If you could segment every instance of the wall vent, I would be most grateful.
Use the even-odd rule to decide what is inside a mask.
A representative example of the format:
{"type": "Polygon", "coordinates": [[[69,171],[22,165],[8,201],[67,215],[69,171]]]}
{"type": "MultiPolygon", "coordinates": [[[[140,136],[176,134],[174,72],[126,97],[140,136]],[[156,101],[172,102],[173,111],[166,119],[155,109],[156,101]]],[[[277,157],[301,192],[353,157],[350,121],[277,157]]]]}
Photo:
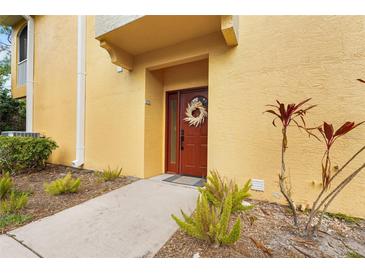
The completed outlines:
{"type": "Polygon", "coordinates": [[[251,190],[259,191],[263,192],[264,190],[264,180],[256,179],[252,179],[252,183],[251,190]]]}
{"type": "Polygon", "coordinates": [[[30,137],[37,138],[41,137],[40,134],[40,133],[29,132],[23,131],[5,131],[1,132],[1,135],[4,136],[12,137],[16,136],[25,137],[30,137]]]}

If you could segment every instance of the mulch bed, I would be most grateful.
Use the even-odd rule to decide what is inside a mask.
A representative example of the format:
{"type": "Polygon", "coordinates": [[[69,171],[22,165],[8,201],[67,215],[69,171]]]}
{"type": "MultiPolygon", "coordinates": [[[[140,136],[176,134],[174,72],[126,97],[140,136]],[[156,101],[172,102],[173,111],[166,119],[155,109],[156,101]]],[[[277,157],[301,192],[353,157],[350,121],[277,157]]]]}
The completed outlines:
{"type": "MultiPolygon", "coordinates": [[[[348,257],[350,253],[365,256],[365,221],[361,220],[356,223],[350,223],[326,216],[323,221],[323,224],[317,237],[313,239],[307,239],[304,234],[293,227],[291,217],[287,207],[277,204],[253,200],[248,201],[256,206],[253,209],[247,212],[236,214],[233,219],[241,216],[241,235],[240,240],[233,245],[229,246],[215,247],[209,243],[195,239],[178,230],[165,244],[154,257],[211,257],[215,258],[234,257],[255,257],[259,258],[266,257],[348,257]]],[[[299,216],[299,221],[303,227],[306,217],[302,212],[299,216]]]]}
{"type": "MultiPolygon", "coordinates": [[[[21,214],[31,216],[31,220],[27,221],[30,222],[54,214],[67,208],[69,208],[100,195],[127,185],[139,179],[139,178],[127,176],[123,176],[113,181],[101,182],[95,171],[80,169],[58,165],[47,164],[46,168],[42,170],[13,176],[13,181],[15,189],[22,191],[29,192],[30,194],[27,206],[22,210],[21,214]],[[71,172],[73,177],[76,177],[81,179],[80,187],[77,193],[58,195],[60,196],[52,196],[45,192],[43,186],[45,182],[49,182],[65,176],[69,172],[71,172]]],[[[0,234],[4,233],[21,225],[10,225],[0,230],[0,234]]]]}

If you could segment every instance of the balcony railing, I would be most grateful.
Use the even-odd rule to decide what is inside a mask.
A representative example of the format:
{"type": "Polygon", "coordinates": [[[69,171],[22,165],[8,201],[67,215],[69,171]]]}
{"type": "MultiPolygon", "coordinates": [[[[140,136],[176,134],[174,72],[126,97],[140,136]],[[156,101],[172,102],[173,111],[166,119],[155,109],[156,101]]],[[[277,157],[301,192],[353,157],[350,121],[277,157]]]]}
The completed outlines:
{"type": "Polygon", "coordinates": [[[17,78],[17,86],[21,86],[26,84],[27,66],[27,60],[24,60],[18,63],[17,78]]]}

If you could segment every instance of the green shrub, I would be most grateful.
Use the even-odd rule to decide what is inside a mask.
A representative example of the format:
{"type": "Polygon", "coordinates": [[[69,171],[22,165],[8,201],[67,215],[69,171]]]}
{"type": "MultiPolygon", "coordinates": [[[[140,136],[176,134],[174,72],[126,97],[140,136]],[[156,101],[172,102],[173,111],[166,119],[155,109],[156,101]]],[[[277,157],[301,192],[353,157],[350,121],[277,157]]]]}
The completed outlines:
{"type": "Polygon", "coordinates": [[[64,177],[56,180],[50,183],[45,183],[44,185],[44,189],[48,194],[53,195],[57,195],[69,193],[73,193],[77,192],[80,185],[80,179],[78,178],[74,179],[72,178],[72,174],[70,172],[64,177]]]}
{"type": "Polygon", "coordinates": [[[15,225],[13,224],[19,225],[24,223],[32,219],[32,217],[27,215],[14,214],[10,214],[8,215],[4,215],[0,216],[0,229],[2,229],[8,226],[9,225],[15,225]]]}
{"type": "Polygon", "coordinates": [[[251,187],[251,180],[248,180],[241,189],[233,180],[228,181],[227,179],[221,177],[217,171],[213,169],[207,177],[207,182],[205,183],[203,188],[199,188],[200,192],[205,194],[209,202],[217,207],[221,207],[222,204],[225,198],[230,194],[232,195],[232,212],[243,211],[251,209],[254,206],[247,206],[241,205],[244,199],[250,196],[249,191],[251,187]]]}
{"type": "Polygon", "coordinates": [[[52,139],[48,138],[17,137],[0,136],[0,170],[13,173],[28,169],[35,168],[41,168],[45,166],[46,161],[49,157],[54,149],[58,147],[56,143],[52,139]]]}
{"type": "Polygon", "coordinates": [[[28,194],[26,193],[12,191],[7,199],[4,200],[0,202],[0,213],[3,215],[16,213],[20,211],[21,209],[25,207],[28,201],[28,194]]]}
{"type": "Polygon", "coordinates": [[[0,176],[0,200],[4,199],[7,194],[11,192],[10,191],[13,185],[12,179],[9,173],[7,172],[2,176],[0,176]]]}
{"type": "Polygon", "coordinates": [[[198,198],[196,209],[191,218],[182,211],[181,212],[185,221],[183,221],[174,215],[172,217],[181,229],[189,235],[196,238],[209,241],[214,244],[217,245],[225,244],[226,245],[235,243],[240,237],[240,221],[239,217],[229,232],[228,228],[231,217],[232,201],[232,194],[228,194],[223,200],[222,207],[217,207],[209,203],[208,199],[205,193],[201,193],[198,198]]]}
{"type": "Polygon", "coordinates": [[[99,178],[100,179],[99,182],[113,181],[121,176],[122,170],[122,168],[111,169],[109,166],[108,169],[105,169],[101,172],[97,172],[97,175],[99,178]]]}

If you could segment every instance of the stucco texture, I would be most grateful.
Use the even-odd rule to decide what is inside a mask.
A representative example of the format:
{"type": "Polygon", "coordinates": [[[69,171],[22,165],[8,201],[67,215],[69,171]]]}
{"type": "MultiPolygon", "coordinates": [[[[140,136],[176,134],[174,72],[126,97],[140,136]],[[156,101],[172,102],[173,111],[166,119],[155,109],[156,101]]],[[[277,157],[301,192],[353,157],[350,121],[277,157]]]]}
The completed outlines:
{"type": "MultiPolygon", "coordinates": [[[[280,129],[271,126],[271,116],[261,114],[265,109],[265,104],[274,103],[276,99],[286,102],[298,102],[306,98],[313,97],[313,103],[320,105],[310,113],[308,124],[317,125],[324,121],[332,122],[337,127],[347,120],[364,121],[365,87],[355,80],[363,77],[365,68],[364,57],[364,17],[316,17],[296,16],[274,17],[240,17],[240,44],[234,49],[217,51],[210,55],[209,80],[210,115],[209,120],[209,168],[217,168],[225,175],[243,181],[247,178],[265,179],[265,193],[254,193],[253,197],[277,201],[276,195],[278,191],[277,178],[280,160],[280,129]]],[[[320,163],[324,146],[294,128],[289,131],[289,146],[287,154],[287,165],[289,176],[293,186],[293,197],[297,204],[311,203],[319,190],[321,168],[320,163]]],[[[359,216],[365,216],[365,189],[363,173],[346,189],[338,196],[330,210],[340,211],[359,216]]],[[[333,164],[342,164],[364,144],[365,128],[358,128],[336,144],[333,153],[333,164]]],[[[365,159],[363,154],[348,170],[362,163],[365,159]]]]}
{"type": "Polygon", "coordinates": [[[34,65],[34,103],[33,130],[52,138],[57,142],[59,148],[55,150],[50,159],[50,162],[68,165],[75,159],[76,97],[77,51],[77,17],[73,16],[35,16],[34,65]]]}
{"type": "MultiPolygon", "coordinates": [[[[312,103],[319,105],[308,116],[309,125],[317,125],[324,121],[332,122],[337,127],[347,120],[364,121],[365,95],[365,86],[355,79],[365,77],[365,16],[239,16],[239,43],[237,47],[227,47],[221,33],[217,32],[173,45],[134,56],[134,66],[132,71],[117,72],[108,54],[95,39],[94,16],[88,16],[87,27],[85,167],[94,169],[121,166],[126,174],[144,178],[164,172],[164,147],[165,91],[207,85],[209,89],[208,169],[218,169],[222,175],[244,182],[249,178],[263,179],[265,183],[265,192],[252,192],[253,198],[284,202],[280,196],[277,181],[280,165],[280,129],[272,126],[271,121],[272,117],[263,113],[266,104],[274,103],[276,99],[289,103],[312,97],[312,103]],[[200,66],[188,65],[193,62],[201,62],[200,66]],[[151,100],[151,105],[145,105],[145,99],[151,100]]],[[[76,18],[46,16],[36,20],[35,91],[35,128],[56,139],[61,147],[52,157],[53,162],[71,164],[75,154],[76,64],[76,18]]],[[[293,187],[293,197],[297,204],[311,203],[320,189],[321,163],[324,145],[294,128],[290,128],[287,156],[287,167],[293,187]]],[[[352,215],[365,217],[365,173],[362,173],[341,193],[329,209],[334,212],[340,211],[352,215]]],[[[334,165],[343,163],[362,146],[365,139],[365,126],[355,130],[335,144],[332,156],[334,165]]],[[[346,171],[350,170],[365,161],[365,155],[361,155],[346,171]]],[[[141,38],[140,43],[149,43],[141,38]]]]}

